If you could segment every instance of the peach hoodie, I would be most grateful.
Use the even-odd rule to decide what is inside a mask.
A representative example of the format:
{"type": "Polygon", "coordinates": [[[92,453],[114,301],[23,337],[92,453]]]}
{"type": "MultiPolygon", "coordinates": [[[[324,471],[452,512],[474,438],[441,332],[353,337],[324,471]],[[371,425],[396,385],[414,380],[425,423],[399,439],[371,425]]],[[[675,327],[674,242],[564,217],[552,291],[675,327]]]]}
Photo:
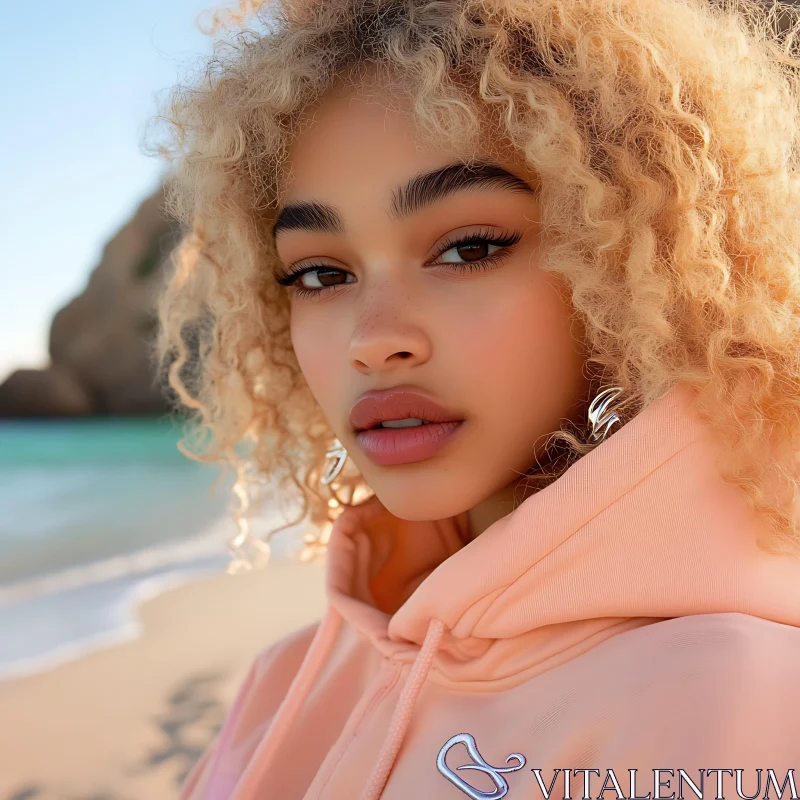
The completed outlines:
{"type": "Polygon", "coordinates": [[[469,542],[466,514],[435,522],[407,522],[392,516],[375,497],[344,512],[333,525],[326,565],[327,609],[323,619],[264,649],[256,658],[217,737],[185,780],[180,800],[410,800],[473,798],[545,798],[553,782],[552,798],[596,798],[698,796],[677,772],[682,768],[706,798],[736,797],[736,769],[744,795],[792,798],[800,788],[800,751],[800,560],[756,550],[755,536],[762,522],[714,468],[712,438],[690,405],[692,390],[679,383],[544,488],[469,542]],[[639,770],[632,788],[629,769],[639,770]]]}

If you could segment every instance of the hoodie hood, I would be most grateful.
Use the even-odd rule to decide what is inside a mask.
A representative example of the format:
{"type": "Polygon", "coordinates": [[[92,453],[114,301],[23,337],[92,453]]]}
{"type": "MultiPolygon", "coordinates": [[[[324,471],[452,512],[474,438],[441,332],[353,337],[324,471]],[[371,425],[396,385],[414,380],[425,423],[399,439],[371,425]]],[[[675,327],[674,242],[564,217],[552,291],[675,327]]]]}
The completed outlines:
{"type": "Polygon", "coordinates": [[[755,542],[766,533],[762,519],[749,506],[740,490],[722,479],[715,464],[718,453],[710,430],[692,408],[693,390],[680,382],[573,464],[564,474],[470,541],[466,513],[440,521],[410,522],[391,515],[375,496],[339,515],[329,541],[326,581],[329,606],[300,671],[271,728],[258,761],[267,760],[309,691],[345,620],[387,657],[412,663],[378,759],[361,797],[366,800],[379,797],[402,741],[423,682],[431,681],[460,690],[496,691],[522,683],[627,630],[674,617],[736,611],[800,627],[800,559],[761,551],[755,542]]]}

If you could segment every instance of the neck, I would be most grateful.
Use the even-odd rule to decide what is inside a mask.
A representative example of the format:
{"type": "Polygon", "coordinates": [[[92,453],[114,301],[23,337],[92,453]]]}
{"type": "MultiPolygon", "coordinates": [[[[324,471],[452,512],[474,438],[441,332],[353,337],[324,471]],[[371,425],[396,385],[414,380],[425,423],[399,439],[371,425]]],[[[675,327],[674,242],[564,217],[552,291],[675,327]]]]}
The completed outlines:
{"type": "Polygon", "coordinates": [[[537,469],[517,478],[509,484],[477,504],[467,512],[471,540],[476,538],[495,522],[508,514],[529,497],[543,488],[563,471],[565,465],[564,458],[565,454],[560,444],[556,444],[543,464],[536,462],[537,469]]]}
{"type": "Polygon", "coordinates": [[[525,487],[521,480],[517,480],[477,504],[467,512],[470,532],[470,540],[474,539],[483,532],[495,522],[509,513],[526,498],[535,492],[534,488],[530,486],[525,487]]]}

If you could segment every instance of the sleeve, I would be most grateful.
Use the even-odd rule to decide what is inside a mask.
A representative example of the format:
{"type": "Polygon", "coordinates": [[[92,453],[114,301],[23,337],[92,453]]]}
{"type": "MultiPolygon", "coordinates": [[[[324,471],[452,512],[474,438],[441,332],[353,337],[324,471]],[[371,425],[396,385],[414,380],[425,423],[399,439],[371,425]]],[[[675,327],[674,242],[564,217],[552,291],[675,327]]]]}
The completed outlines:
{"type": "Polygon", "coordinates": [[[219,734],[217,734],[197,761],[194,763],[181,787],[179,796],[180,800],[185,800],[193,796],[199,797],[201,789],[201,781],[207,784],[208,766],[210,761],[218,746],[219,734]]]}
{"type": "Polygon", "coordinates": [[[227,785],[235,780],[246,765],[250,752],[254,750],[273,717],[301,664],[320,622],[314,622],[267,647],[256,656],[240,686],[220,729],[206,749],[190,770],[180,789],[179,800],[206,800],[209,796],[209,789],[220,780],[227,785]]]}
{"type": "Polygon", "coordinates": [[[224,749],[223,745],[230,740],[231,733],[237,725],[242,709],[251,691],[260,663],[263,659],[269,659],[280,643],[276,643],[257,655],[239,687],[233,702],[224,720],[221,728],[215,735],[201,756],[192,767],[180,789],[179,800],[200,800],[205,797],[215,763],[220,752],[224,749]]]}

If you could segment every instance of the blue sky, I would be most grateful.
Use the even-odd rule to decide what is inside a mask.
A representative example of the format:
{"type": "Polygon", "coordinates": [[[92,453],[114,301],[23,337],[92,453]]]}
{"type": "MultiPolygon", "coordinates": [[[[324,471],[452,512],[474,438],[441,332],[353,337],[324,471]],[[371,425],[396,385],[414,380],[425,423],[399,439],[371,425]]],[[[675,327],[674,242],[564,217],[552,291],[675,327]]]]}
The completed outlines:
{"type": "Polygon", "coordinates": [[[199,30],[195,21],[202,11],[239,3],[195,0],[144,0],[117,3],[83,0],[67,3],[44,0],[33,15],[29,4],[18,2],[4,7],[3,80],[0,84],[0,158],[3,189],[0,204],[0,232],[3,241],[0,282],[0,382],[16,366],[41,366],[47,362],[47,338],[53,312],[82,290],[105,242],[157,185],[165,164],[157,158],[143,154],[141,145],[147,119],[157,111],[157,102],[178,79],[185,78],[211,50],[211,39],[199,30]]]}

